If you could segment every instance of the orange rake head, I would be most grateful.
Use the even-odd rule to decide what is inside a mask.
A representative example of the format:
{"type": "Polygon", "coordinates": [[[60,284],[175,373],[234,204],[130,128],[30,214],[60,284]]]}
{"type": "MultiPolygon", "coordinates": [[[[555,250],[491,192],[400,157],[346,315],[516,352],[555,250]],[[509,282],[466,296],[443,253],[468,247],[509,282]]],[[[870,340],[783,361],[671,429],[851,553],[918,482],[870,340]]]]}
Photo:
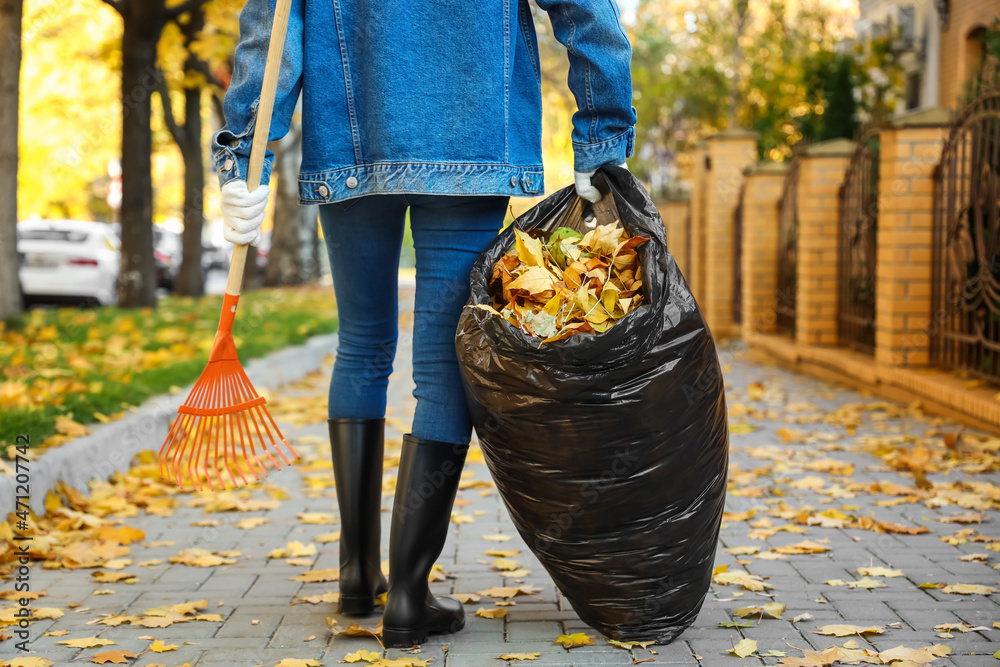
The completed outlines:
{"type": "Polygon", "coordinates": [[[243,484],[249,483],[240,463],[248,466],[255,480],[260,479],[256,467],[267,477],[267,471],[258,456],[255,442],[259,441],[262,451],[277,470],[282,469],[267,447],[268,441],[287,466],[291,464],[277,445],[279,441],[287,447],[294,461],[298,456],[282,435],[265,406],[265,399],[257,394],[239,362],[232,333],[238,296],[226,293],[219,326],[207,366],[193,387],[186,401],[180,408],[159,454],[162,477],[184,488],[185,482],[202,491],[202,474],[206,478],[209,490],[215,490],[211,476],[217,477],[222,491],[227,487],[221,473],[225,468],[234,488],[241,486],[233,473],[234,466],[243,484]]]}

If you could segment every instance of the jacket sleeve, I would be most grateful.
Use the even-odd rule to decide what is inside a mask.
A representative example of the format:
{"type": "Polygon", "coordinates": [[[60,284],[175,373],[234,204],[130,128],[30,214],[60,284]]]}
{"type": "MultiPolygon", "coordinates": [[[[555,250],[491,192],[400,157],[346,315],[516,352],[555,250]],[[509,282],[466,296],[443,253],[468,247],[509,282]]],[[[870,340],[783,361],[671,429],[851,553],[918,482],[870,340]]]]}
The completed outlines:
{"type": "Polygon", "coordinates": [[[636,122],[636,111],[632,104],[632,86],[630,69],[631,47],[620,21],[619,10],[614,0],[537,0],[537,5],[548,12],[556,39],[566,47],[570,63],[568,84],[577,102],[578,110],[573,116],[574,171],[592,171],[609,161],[619,165],[634,153],[634,126],[636,122]]]}
{"type": "MultiPolygon", "coordinates": [[[[239,16],[240,39],[235,51],[233,75],[225,95],[223,108],[226,125],[212,136],[212,158],[221,186],[231,180],[246,178],[256,116],[259,105],[276,0],[247,0],[239,16]]],[[[287,133],[302,85],[303,44],[303,0],[293,0],[281,62],[274,108],[270,125],[268,141],[279,139],[287,133]]],[[[266,150],[261,177],[261,184],[269,184],[274,155],[271,150],[266,150]]]]}

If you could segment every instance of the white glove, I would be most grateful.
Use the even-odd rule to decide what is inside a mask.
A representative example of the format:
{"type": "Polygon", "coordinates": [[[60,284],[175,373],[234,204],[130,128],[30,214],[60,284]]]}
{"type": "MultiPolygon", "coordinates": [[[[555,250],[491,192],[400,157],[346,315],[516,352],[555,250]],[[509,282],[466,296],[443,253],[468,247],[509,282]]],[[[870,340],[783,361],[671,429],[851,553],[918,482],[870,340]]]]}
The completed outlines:
{"type": "MultiPolygon", "coordinates": [[[[596,172],[596,170],[587,172],[574,172],[576,193],[582,198],[596,204],[602,197],[601,193],[592,183],[591,178],[596,172]]],[[[623,163],[617,166],[628,169],[627,164],[623,163]]]]}
{"type": "Polygon", "coordinates": [[[224,221],[223,235],[226,240],[235,244],[249,244],[256,247],[261,239],[260,227],[264,219],[269,191],[267,184],[262,184],[252,193],[248,191],[246,181],[242,179],[232,179],[221,188],[221,205],[224,221]]]}

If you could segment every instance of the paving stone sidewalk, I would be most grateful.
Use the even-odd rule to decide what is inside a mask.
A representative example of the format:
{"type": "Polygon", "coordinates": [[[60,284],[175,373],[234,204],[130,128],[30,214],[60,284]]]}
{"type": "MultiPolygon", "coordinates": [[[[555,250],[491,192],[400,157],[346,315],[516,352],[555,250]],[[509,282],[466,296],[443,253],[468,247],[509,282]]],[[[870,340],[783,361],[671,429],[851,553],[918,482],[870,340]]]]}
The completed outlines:
{"type": "MultiPolygon", "coordinates": [[[[968,526],[935,521],[969,509],[956,505],[928,507],[923,501],[875,505],[899,496],[850,491],[849,483],[890,482],[912,488],[913,477],[888,470],[883,460],[850,447],[864,436],[898,439],[956,427],[876,408],[861,412],[862,420],[852,437],[840,423],[809,422],[810,410],[827,415],[852,404],[879,402],[819,381],[755,363],[726,351],[723,355],[733,424],[750,424],[731,436],[731,489],[727,509],[734,514],[724,527],[716,564],[758,575],[771,586],[768,596],[714,584],[697,622],[672,644],[628,651],[611,646],[581,622],[516,533],[480,457],[471,455],[457,509],[465,522],[455,523],[439,563],[449,577],[431,585],[435,593],[471,593],[496,586],[532,584],[541,590],[533,597],[519,596],[502,619],[476,617],[478,607],[493,608],[489,597],[466,605],[468,620],[463,632],[433,638],[418,655],[390,649],[387,658],[418,657],[433,666],[464,667],[512,664],[496,658],[503,653],[540,653],[533,665],[627,665],[650,659],[652,664],[721,666],[779,664],[781,656],[762,657],[769,649],[800,657],[795,648],[822,649],[852,640],[814,634],[816,626],[829,624],[880,625],[885,634],[854,639],[862,646],[882,651],[901,645],[915,649],[941,643],[952,652],[930,664],[969,667],[1000,664],[991,654],[1000,649],[1000,595],[958,595],[918,587],[922,582],[998,586],[1000,553],[979,542],[951,545],[939,539],[967,527],[998,539],[996,494],[982,524],[968,526]],[[798,524],[805,532],[767,531],[787,521],[767,513],[782,506],[808,512],[836,511],[933,531],[912,535],[798,524]],[[766,619],[746,629],[720,628],[734,609],[775,600],[788,606],[781,619],[766,619]],[[820,541],[830,551],[767,559],[724,552],[725,547],[758,546],[762,551],[807,540],[820,541]],[[905,576],[879,579],[887,587],[872,590],[826,585],[825,580],[861,580],[857,567],[901,568],[905,576]],[[490,549],[521,549],[514,559],[531,572],[515,581],[491,567],[490,549]],[[552,642],[559,634],[588,631],[597,644],[567,651],[552,642]],[[853,475],[839,477],[809,464],[830,459],[853,464],[853,475]],[[941,638],[934,625],[961,622],[988,628],[941,638]],[[743,637],[757,640],[759,653],[742,659],[726,652],[743,637]],[[752,526],[736,515],[751,512],[765,539],[751,539],[752,526]],[[986,563],[958,560],[970,553],[986,553],[986,563]],[[514,538],[503,543],[482,539],[499,532],[514,538]],[[813,434],[802,443],[782,428],[813,434]],[[788,414],[803,416],[801,425],[783,421],[788,414]],[[793,623],[803,613],[813,618],[793,623]]],[[[32,590],[48,590],[44,605],[65,608],[65,617],[32,623],[32,650],[60,665],[85,663],[97,652],[124,648],[140,656],[127,664],[139,666],[193,663],[200,667],[274,665],[283,658],[314,659],[331,666],[358,649],[381,650],[375,639],[331,634],[326,618],[334,618],[343,629],[352,619],[337,617],[334,604],[290,604],[296,597],[336,591],[336,583],[301,583],[288,578],[306,570],[338,567],[338,543],[320,544],[310,566],[290,565],[266,554],[294,539],[305,544],[337,527],[299,523],[298,513],[336,511],[333,489],[305,483],[330,472],[325,422],[294,426],[286,421],[280,424],[305,463],[270,475],[267,486],[288,491],[279,508],[266,511],[205,513],[181,495],[181,507],[169,518],[140,513],[124,522],[145,532],[145,540],[131,547],[134,560],[163,559],[158,566],[138,568],[138,583],[94,584],[90,570],[31,569],[32,590]],[[92,622],[103,614],[141,613],[152,607],[203,600],[209,602],[204,612],[222,614],[222,622],[177,623],[166,628],[106,627],[92,622]],[[169,557],[188,547],[242,552],[235,564],[204,568],[169,563],[169,557]],[[117,644],[94,649],[69,649],[57,640],[98,635],[117,644]],[[146,635],[182,646],[173,652],[153,653],[146,635]],[[258,515],[270,521],[249,531],[236,528],[234,522],[258,515]],[[220,526],[191,526],[206,519],[221,519],[220,526]],[[172,540],[173,546],[144,547],[144,543],[172,540]],[[64,637],[41,637],[53,630],[67,630],[64,637]],[[113,594],[95,595],[95,591],[109,588],[113,594]]],[[[414,404],[410,374],[409,300],[403,300],[399,353],[391,383],[387,455],[392,456],[408,428],[414,404]]],[[[325,397],[328,368],[284,394],[325,397]]],[[[383,510],[383,554],[386,558],[394,468],[387,468],[383,510]]],[[[953,473],[930,475],[932,480],[996,484],[996,476],[953,473]]],[[[996,487],[968,486],[973,499],[995,492],[996,487]]],[[[3,659],[17,657],[10,640],[0,644],[3,659]]],[[[259,488],[254,498],[271,498],[259,488]]],[[[374,626],[378,616],[360,622],[374,626]]]]}

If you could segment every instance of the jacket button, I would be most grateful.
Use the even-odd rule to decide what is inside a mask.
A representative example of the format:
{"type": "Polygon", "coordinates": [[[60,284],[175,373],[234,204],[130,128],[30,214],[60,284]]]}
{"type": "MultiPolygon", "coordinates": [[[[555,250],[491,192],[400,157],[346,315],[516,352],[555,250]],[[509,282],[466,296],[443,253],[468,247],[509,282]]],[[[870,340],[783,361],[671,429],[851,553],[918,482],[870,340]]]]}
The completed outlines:
{"type": "Polygon", "coordinates": [[[316,190],[318,194],[322,197],[326,197],[330,194],[330,190],[325,184],[321,184],[316,190]]]}
{"type": "Polygon", "coordinates": [[[358,186],[358,179],[352,175],[351,177],[347,178],[346,183],[345,183],[347,187],[352,189],[358,186]]]}
{"type": "Polygon", "coordinates": [[[232,168],[233,164],[233,162],[231,158],[227,158],[224,163],[223,165],[223,169],[224,171],[228,171],[232,168]]]}
{"type": "Polygon", "coordinates": [[[510,186],[512,187],[516,187],[518,180],[516,176],[512,176],[510,179],[510,186]]]}

